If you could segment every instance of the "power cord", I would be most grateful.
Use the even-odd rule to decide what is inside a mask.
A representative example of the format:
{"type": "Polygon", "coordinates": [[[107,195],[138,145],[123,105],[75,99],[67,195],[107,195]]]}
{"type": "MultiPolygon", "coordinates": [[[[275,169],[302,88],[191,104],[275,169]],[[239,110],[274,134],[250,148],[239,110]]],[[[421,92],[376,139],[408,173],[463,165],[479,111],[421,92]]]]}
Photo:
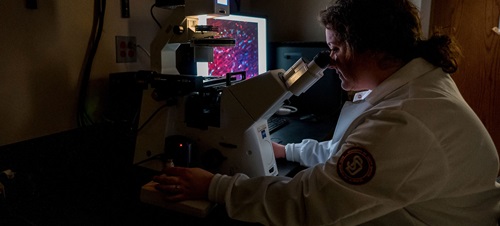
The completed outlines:
{"type": "Polygon", "coordinates": [[[153,9],[157,6],[156,3],[152,5],[150,9],[150,13],[152,18],[159,27],[161,30],[162,26],[158,20],[156,18],[154,14],[153,9]]]}
{"type": "Polygon", "coordinates": [[[136,132],[137,133],[143,129],[158,113],[164,108],[168,107],[169,105],[170,104],[165,104],[161,106],[154,111],[143,124],[139,127],[138,128],[136,132]]]}
{"type": "Polygon", "coordinates": [[[142,46],[138,44],[135,46],[140,49],[149,57],[151,57],[151,54],[148,52],[150,51],[148,51],[142,46]]]}
{"type": "Polygon", "coordinates": [[[295,107],[290,105],[284,105],[282,106],[281,106],[279,110],[276,112],[275,113],[276,115],[280,115],[282,116],[291,114],[296,112],[299,110],[295,107]]]}
{"type": "Polygon", "coordinates": [[[93,24],[90,37],[88,43],[87,49],[81,71],[80,72],[81,82],[79,94],[78,98],[77,119],[77,123],[79,127],[89,126],[93,124],[93,120],[88,114],[86,109],[86,105],[87,93],[89,85],[90,75],[94,58],[95,57],[102,32],[104,23],[104,19],[106,4],[106,0],[94,0],[94,7],[93,24]]]}

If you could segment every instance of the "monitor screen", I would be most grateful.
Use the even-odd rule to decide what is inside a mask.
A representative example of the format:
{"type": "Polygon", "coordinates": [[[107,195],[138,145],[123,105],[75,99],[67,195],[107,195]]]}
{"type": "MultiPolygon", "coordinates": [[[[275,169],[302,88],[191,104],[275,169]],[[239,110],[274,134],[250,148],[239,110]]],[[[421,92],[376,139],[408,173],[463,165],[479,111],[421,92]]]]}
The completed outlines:
{"type": "Polygon", "coordinates": [[[217,0],[217,4],[219,4],[227,6],[228,4],[228,0],[217,0]]]}
{"type": "MultiPolygon", "coordinates": [[[[210,18],[206,18],[206,24],[216,26],[221,37],[233,38],[236,42],[234,47],[213,47],[214,58],[213,62],[197,62],[197,75],[219,76],[223,76],[227,73],[245,71],[247,79],[263,73],[267,71],[267,45],[266,18],[234,15],[229,16],[210,18]]],[[[200,20],[200,24],[204,22],[200,20]]]]}

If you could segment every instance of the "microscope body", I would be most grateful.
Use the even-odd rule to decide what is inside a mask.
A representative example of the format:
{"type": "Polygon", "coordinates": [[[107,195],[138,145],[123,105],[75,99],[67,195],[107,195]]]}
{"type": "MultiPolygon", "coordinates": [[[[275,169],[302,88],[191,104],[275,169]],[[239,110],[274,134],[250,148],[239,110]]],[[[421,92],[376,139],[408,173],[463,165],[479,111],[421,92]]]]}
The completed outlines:
{"type": "MultiPolygon", "coordinates": [[[[205,99],[206,103],[201,103],[192,99],[200,99],[193,96],[206,95],[198,93],[194,93],[183,97],[179,104],[169,111],[167,118],[166,137],[173,137],[180,135],[187,137],[193,142],[194,149],[190,155],[183,155],[184,158],[190,158],[192,162],[189,166],[199,166],[213,172],[231,175],[238,173],[244,173],[251,177],[260,176],[273,176],[279,174],[272,148],[269,130],[267,124],[267,119],[278,110],[282,103],[292,95],[280,79],[286,71],[279,69],[269,71],[258,76],[223,87],[219,92],[211,92],[219,97],[205,99]],[[197,108],[201,105],[214,107],[209,109],[205,107],[197,108]],[[214,115],[206,117],[209,113],[214,115]]],[[[185,162],[185,159],[174,160],[175,161],[185,162]]]]}
{"type": "Polygon", "coordinates": [[[281,69],[271,70],[252,78],[222,87],[219,92],[211,92],[219,96],[207,98],[208,102],[198,101],[187,101],[191,99],[188,95],[170,116],[166,127],[167,137],[182,135],[191,139],[195,144],[199,152],[195,159],[199,159],[199,165],[214,172],[232,175],[236,173],[244,173],[251,177],[260,176],[270,176],[277,175],[278,171],[272,147],[271,136],[269,132],[267,121],[283,104],[291,95],[299,95],[304,92],[323,76],[323,72],[329,61],[328,55],[322,54],[322,66],[318,66],[316,60],[309,63],[302,58],[287,71],[281,69]],[[200,105],[213,107],[207,107],[195,108],[200,105]],[[209,101],[217,101],[217,105],[209,101]]]}
{"type": "MultiPolygon", "coordinates": [[[[197,17],[191,15],[223,16],[229,14],[229,9],[226,1],[212,0],[214,1],[189,0],[183,8],[176,8],[172,13],[167,23],[151,44],[151,66],[153,71],[157,73],[158,80],[152,79],[154,92],[170,94],[169,98],[178,100],[167,108],[165,115],[157,115],[163,119],[151,124],[149,128],[145,128],[137,135],[134,164],[143,163],[149,158],[163,154],[168,158],[175,158],[176,165],[191,167],[199,166],[213,172],[227,174],[244,173],[251,177],[277,175],[278,171],[272,147],[267,121],[292,95],[299,95],[305,91],[323,76],[323,71],[329,61],[329,55],[321,54],[319,62],[316,57],[312,62],[307,62],[302,58],[286,71],[282,69],[271,70],[251,78],[233,82],[229,79],[219,84],[206,85],[199,80],[201,76],[187,75],[178,66],[189,61],[210,60],[211,48],[215,46],[234,46],[234,40],[225,38],[214,39],[212,33],[199,26],[197,17]]],[[[153,109],[149,90],[143,96],[140,117],[144,122],[144,115],[149,115],[145,109],[153,109]]],[[[147,168],[159,169],[156,165],[147,168]]]]}

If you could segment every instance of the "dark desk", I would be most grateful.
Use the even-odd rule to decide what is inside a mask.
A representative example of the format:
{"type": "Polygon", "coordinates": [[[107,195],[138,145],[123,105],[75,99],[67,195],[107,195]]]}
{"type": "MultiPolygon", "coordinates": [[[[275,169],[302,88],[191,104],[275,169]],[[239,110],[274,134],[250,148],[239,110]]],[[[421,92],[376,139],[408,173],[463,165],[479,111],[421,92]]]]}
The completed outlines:
{"type": "MultiPolygon", "coordinates": [[[[305,117],[308,119],[304,119],[304,115],[292,115],[290,116],[284,116],[289,122],[289,124],[271,134],[271,140],[280,144],[295,143],[299,143],[305,138],[314,139],[320,141],[325,140],[330,138],[334,128],[335,128],[336,118],[325,116],[305,115],[310,117],[305,117]]],[[[287,161],[284,159],[277,159],[278,170],[279,176],[292,176],[304,168],[297,163],[287,161]]]]}
{"type": "Polygon", "coordinates": [[[307,114],[308,115],[302,115],[280,116],[286,118],[290,123],[286,126],[278,130],[271,135],[272,141],[283,144],[292,143],[298,143],[307,138],[318,140],[320,141],[328,139],[335,128],[336,118],[331,117],[327,116],[319,116],[307,114]]]}
{"type": "Polygon", "coordinates": [[[134,136],[114,127],[105,125],[65,132],[14,144],[0,147],[0,171],[10,169],[17,173],[14,179],[1,181],[6,187],[6,198],[0,197],[0,226],[34,225],[38,226],[53,225],[201,225],[251,225],[251,224],[229,219],[223,206],[216,207],[207,218],[198,218],[170,211],[140,202],[140,188],[149,181],[156,173],[131,164],[134,151],[134,136]]]}
{"type": "MultiPolygon", "coordinates": [[[[163,225],[253,225],[248,223],[240,222],[229,218],[223,206],[218,206],[205,218],[198,218],[170,211],[139,202],[140,187],[150,181],[155,172],[131,164],[134,151],[134,136],[113,125],[102,125],[89,128],[79,129],[0,147],[0,170],[11,169],[16,172],[15,180],[3,182],[6,188],[6,198],[0,197],[0,225],[163,225]]],[[[299,142],[304,138],[322,139],[332,127],[329,121],[307,122],[291,116],[289,125],[271,135],[273,140],[280,143],[299,142]]],[[[278,159],[280,175],[285,175],[297,169],[298,164],[278,159]]]]}

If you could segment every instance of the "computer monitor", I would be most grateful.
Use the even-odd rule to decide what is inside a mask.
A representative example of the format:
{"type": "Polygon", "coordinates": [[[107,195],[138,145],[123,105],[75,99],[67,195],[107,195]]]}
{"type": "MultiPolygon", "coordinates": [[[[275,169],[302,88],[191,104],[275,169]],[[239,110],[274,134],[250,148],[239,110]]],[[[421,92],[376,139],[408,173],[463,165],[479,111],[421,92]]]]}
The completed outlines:
{"type": "Polygon", "coordinates": [[[197,74],[211,76],[224,76],[228,73],[246,71],[246,77],[250,78],[263,73],[267,71],[267,26],[265,18],[252,16],[231,15],[229,16],[210,18],[200,18],[199,24],[205,24],[217,27],[221,37],[226,37],[235,39],[235,46],[231,47],[214,47],[213,52],[214,56],[213,62],[197,62],[197,74]]]}

